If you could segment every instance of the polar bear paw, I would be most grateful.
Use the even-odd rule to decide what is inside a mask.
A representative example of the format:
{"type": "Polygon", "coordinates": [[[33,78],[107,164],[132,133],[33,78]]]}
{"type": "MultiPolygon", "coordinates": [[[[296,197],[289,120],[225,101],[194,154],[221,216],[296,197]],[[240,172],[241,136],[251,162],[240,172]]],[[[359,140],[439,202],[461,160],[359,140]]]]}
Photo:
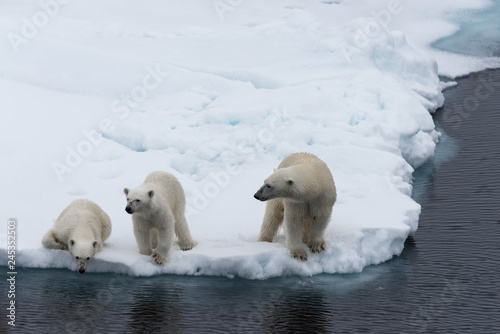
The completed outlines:
{"type": "Polygon", "coordinates": [[[290,251],[290,254],[292,258],[297,259],[303,261],[307,261],[308,257],[306,251],[303,249],[295,249],[290,251]]]}
{"type": "Polygon", "coordinates": [[[261,242],[267,242],[272,243],[273,241],[273,237],[265,236],[259,236],[258,240],[256,241],[261,242]]]}
{"type": "Polygon", "coordinates": [[[165,264],[168,262],[166,256],[155,251],[151,254],[151,257],[156,265],[160,265],[160,266],[165,264]]]}
{"type": "Polygon", "coordinates": [[[189,242],[179,243],[179,246],[182,251],[185,251],[190,250],[196,246],[198,244],[194,241],[189,242]]]}
{"type": "Polygon", "coordinates": [[[326,248],[326,244],[324,240],[321,239],[313,242],[311,241],[308,245],[312,252],[315,253],[319,253],[323,252],[326,248]]]}

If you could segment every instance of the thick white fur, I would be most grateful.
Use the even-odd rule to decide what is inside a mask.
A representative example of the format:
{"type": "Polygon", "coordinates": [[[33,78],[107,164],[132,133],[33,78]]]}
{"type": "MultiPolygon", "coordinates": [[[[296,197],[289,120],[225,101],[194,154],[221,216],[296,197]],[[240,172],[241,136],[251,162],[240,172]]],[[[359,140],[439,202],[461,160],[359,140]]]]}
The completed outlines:
{"type": "Polygon", "coordinates": [[[42,244],[45,248],[69,250],[72,255],[78,263],[78,272],[84,273],[88,263],[96,253],[102,250],[103,242],[110,236],[112,229],[111,221],[109,217],[98,205],[91,201],[86,199],[78,199],[69,204],[61,213],[53,226],[44,236],[42,240],[42,244]]]}
{"type": "Polygon", "coordinates": [[[140,253],[144,255],[150,255],[156,264],[161,265],[168,263],[171,254],[171,250],[174,239],[174,231],[179,240],[179,245],[182,250],[188,250],[193,248],[197,244],[192,238],[190,232],[185,216],[185,197],[183,189],[178,180],[173,175],[159,170],[148,175],[143,184],[136,188],[130,190],[126,188],[123,190],[127,197],[127,212],[132,214],[133,225],[134,233],[140,253]]]}
{"type": "Polygon", "coordinates": [[[324,235],[325,230],[330,221],[333,206],[337,197],[335,184],[331,173],[327,165],[315,155],[308,153],[294,153],[285,158],[280,164],[273,174],[264,181],[264,186],[254,195],[258,199],[268,201],[258,241],[272,242],[277,233],[280,226],[284,221],[286,241],[292,257],[307,261],[307,254],[302,243],[306,243],[313,253],[321,253],[326,247],[326,241],[324,235]]]}

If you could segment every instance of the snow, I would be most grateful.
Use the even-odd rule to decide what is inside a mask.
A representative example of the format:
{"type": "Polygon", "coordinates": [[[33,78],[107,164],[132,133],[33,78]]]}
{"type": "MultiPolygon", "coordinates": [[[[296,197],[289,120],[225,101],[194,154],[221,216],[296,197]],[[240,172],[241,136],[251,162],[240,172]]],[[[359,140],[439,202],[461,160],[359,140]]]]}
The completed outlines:
{"type": "MultiPolygon", "coordinates": [[[[360,272],[364,267],[385,261],[401,253],[406,238],[417,231],[420,205],[411,199],[413,170],[432,157],[439,137],[430,114],[445,102],[441,90],[454,84],[440,82],[438,74],[454,77],[499,64],[498,59],[458,55],[432,49],[430,43],[459,29],[448,16],[490,6],[488,1],[371,1],[369,5],[360,1],[180,1],[172,2],[96,1],[76,2],[51,0],[36,2],[10,0],[0,4],[0,31],[5,37],[0,43],[0,90],[2,97],[1,147],[2,172],[0,217],[17,219],[17,266],[25,267],[77,269],[69,252],[43,249],[40,240],[63,209],[74,199],[87,198],[99,204],[111,217],[114,229],[104,248],[89,265],[87,272],[115,272],[138,276],[163,274],[210,275],[264,279],[281,275],[360,272]],[[275,243],[256,242],[265,206],[252,196],[285,155],[299,151],[313,152],[329,165],[337,186],[338,198],[327,233],[329,247],[321,254],[309,254],[308,262],[290,259],[282,230],[275,243]],[[187,197],[187,219],[198,246],[184,253],[176,246],[169,265],[156,267],[147,256],[139,255],[132,230],[131,217],[125,211],[124,187],[136,187],[154,169],[172,172],[182,183],[187,197]]],[[[0,248],[0,261],[7,262],[7,237],[3,233],[0,248]]]]}

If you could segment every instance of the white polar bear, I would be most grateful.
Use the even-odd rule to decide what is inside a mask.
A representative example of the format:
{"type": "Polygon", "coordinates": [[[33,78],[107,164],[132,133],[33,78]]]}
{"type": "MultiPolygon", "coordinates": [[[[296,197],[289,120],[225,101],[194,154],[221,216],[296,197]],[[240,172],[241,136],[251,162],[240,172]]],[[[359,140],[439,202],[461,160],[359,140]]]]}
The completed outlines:
{"type": "Polygon", "coordinates": [[[303,261],[307,260],[307,254],[302,243],[306,243],[313,253],[321,253],[326,247],[324,232],[331,218],[332,209],[337,197],[335,184],[331,173],[327,165],[315,155],[308,153],[295,153],[286,157],[280,164],[273,174],[266,179],[263,186],[253,196],[260,201],[268,201],[258,241],[272,242],[284,220],[286,242],[292,257],[303,261]]]}
{"type": "Polygon", "coordinates": [[[159,170],[148,175],[143,184],[134,189],[130,189],[125,188],[124,192],[127,197],[126,211],[132,215],[134,233],[140,254],[151,256],[157,265],[166,264],[169,260],[172,246],[174,239],[174,231],[178,238],[181,250],[188,250],[193,248],[197,244],[192,238],[190,232],[185,216],[185,197],[183,189],[179,181],[173,175],[159,170]]]}
{"type": "Polygon", "coordinates": [[[87,265],[96,253],[102,250],[103,242],[110,236],[112,229],[111,221],[109,217],[98,205],[91,201],[86,199],[78,199],[69,204],[61,213],[51,229],[45,235],[42,240],[42,245],[46,248],[68,250],[75,259],[77,263],[79,273],[83,274],[86,270],[87,265]]]}

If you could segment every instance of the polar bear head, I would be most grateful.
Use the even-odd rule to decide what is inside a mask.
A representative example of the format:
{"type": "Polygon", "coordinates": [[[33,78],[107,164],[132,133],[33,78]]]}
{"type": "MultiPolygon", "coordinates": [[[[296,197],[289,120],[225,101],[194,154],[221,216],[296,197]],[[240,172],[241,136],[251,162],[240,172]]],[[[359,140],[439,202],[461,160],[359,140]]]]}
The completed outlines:
{"type": "Polygon", "coordinates": [[[299,196],[304,184],[303,176],[293,167],[287,167],[278,169],[264,181],[264,185],[254,194],[255,198],[261,201],[265,201],[277,198],[289,198],[293,199],[299,196]]]}
{"type": "Polygon", "coordinates": [[[135,189],[131,189],[125,188],[124,192],[127,197],[127,204],[125,209],[127,213],[132,214],[137,212],[139,213],[144,211],[148,209],[155,194],[153,190],[142,185],[135,189]]]}
{"type": "Polygon", "coordinates": [[[98,245],[98,241],[78,240],[70,239],[68,246],[69,251],[77,262],[78,272],[81,274],[85,273],[87,265],[94,256],[97,250],[98,245]]]}

